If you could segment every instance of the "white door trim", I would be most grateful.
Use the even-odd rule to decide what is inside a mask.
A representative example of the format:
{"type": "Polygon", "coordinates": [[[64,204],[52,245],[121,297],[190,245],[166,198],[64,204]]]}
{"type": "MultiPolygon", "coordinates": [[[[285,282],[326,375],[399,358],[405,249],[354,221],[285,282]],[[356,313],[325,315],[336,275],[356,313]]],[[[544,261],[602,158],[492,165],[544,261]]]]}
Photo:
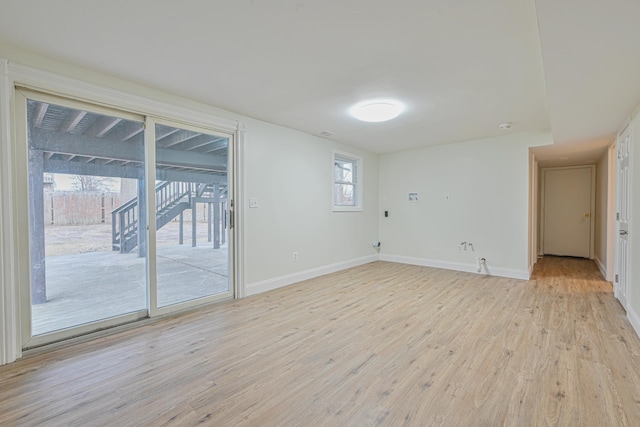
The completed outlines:
{"type": "MultiPolygon", "coordinates": [[[[22,356],[20,317],[20,291],[19,287],[20,277],[18,262],[18,241],[16,225],[18,218],[16,214],[14,203],[0,203],[0,365],[10,363],[22,356]]],[[[12,141],[13,137],[13,84],[8,73],[8,61],[0,59],[0,200],[14,200],[16,179],[14,177],[15,167],[12,141]]]]}
{"type": "Polygon", "coordinates": [[[528,268],[530,277],[537,262],[539,253],[538,240],[538,228],[539,224],[538,211],[539,199],[538,201],[539,191],[539,166],[535,154],[529,150],[529,202],[528,225],[529,252],[528,256],[529,262],[528,268]]]}
{"type": "Polygon", "coordinates": [[[589,251],[589,259],[593,259],[595,251],[595,215],[596,209],[595,205],[596,177],[596,166],[592,164],[593,165],[582,165],[562,167],[554,167],[542,168],[541,196],[540,201],[541,206],[540,231],[541,252],[544,253],[544,246],[545,214],[545,186],[546,172],[554,170],[564,170],[588,168],[591,168],[590,211],[590,228],[589,251]]]}
{"type": "MultiPolygon", "coordinates": [[[[630,177],[633,175],[634,156],[633,155],[633,142],[630,123],[628,121],[617,134],[616,143],[616,176],[618,176],[620,163],[619,152],[624,148],[628,150],[628,156],[629,160],[628,173],[630,177]],[[622,138],[627,130],[629,133],[629,143],[625,148],[621,142],[622,138]]],[[[630,313],[627,307],[628,287],[631,282],[631,268],[629,268],[630,262],[632,258],[632,245],[627,245],[626,262],[626,272],[624,277],[626,292],[621,289],[620,281],[614,279],[614,295],[629,314],[630,313]]],[[[632,233],[632,208],[631,197],[633,193],[633,180],[629,178],[628,183],[627,214],[627,232],[632,233]]],[[[620,275],[620,255],[619,251],[620,221],[616,218],[615,223],[615,236],[616,246],[615,257],[615,277],[620,275]]],[[[620,181],[618,178],[616,184],[616,216],[620,213],[621,194],[620,181]]]]}
{"type": "Polygon", "coordinates": [[[615,265],[616,239],[616,221],[615,217],[616,213],[617,170],[617,141],[615,141],[608,147],[608,156],[607,160],[608,164],[607,191],[607,223],[606,228],[607,232],[606,251],[606,280],[613,283],[616,269],[615,265]]]}

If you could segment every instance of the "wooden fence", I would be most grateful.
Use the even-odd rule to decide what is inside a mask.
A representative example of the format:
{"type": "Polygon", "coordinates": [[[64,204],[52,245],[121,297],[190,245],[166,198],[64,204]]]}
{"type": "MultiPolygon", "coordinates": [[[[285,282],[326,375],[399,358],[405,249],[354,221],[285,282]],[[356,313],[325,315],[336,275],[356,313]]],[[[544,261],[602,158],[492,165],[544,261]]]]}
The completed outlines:
{"type": "MultiPolygon", "coordinates": [[[[44,191],[44,205],[45,225],[78,225],[111,224],[111,212],[127,200],[122,200],[120,193],[114,192],[92,192],[70,191],[44,191]]],[[[206,222],[208,211],[207,204],[197,203],[197,222],[206,222]]],[[[187,209],[184,213],[184,221],[191,222],[191,210],[187,209]]]]}
{"type": "Polygon", "coordinates": [[[45,225],[88,225],[106,223],[111,223],[111,211],[121,204],[121,198],[119,193],[111,192],[90,192],[68,191],[57,191],[53,192],[45,192],[44,197],[45,225]]]}

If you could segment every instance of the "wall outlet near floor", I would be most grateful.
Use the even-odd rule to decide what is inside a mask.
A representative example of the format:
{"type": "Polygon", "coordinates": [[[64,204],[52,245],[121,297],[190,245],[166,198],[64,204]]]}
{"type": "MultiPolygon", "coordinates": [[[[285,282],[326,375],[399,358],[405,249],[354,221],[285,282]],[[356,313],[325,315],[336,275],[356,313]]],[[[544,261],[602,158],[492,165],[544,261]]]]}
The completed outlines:
{"type": "Polygon", "coordinates": [[[296,251],[294,251],[292,256],[292,260],[295,262],[298,261],[298,252],[296,251]]]}

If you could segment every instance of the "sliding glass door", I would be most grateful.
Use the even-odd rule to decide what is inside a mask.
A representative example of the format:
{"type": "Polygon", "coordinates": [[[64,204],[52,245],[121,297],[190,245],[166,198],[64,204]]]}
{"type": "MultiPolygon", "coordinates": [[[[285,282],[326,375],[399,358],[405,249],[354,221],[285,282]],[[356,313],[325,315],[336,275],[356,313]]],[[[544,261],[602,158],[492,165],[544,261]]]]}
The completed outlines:
{"type": "Polygon", "coordinates": [[[146,315],[146,290],[144,234],[140,232],[141,226],[138,198],[144,188],[144,170],[143,117],[39,94],[29,94],[24,105],[26,112],[27,145],[30,281],[29,288],[31,335],[36,337],[76,328],[89,329],[98,322],[124,316],[128,321],[146,315]],[[124,206],[130,206],[128,229],[118,229],[116,212],[124,206]],[[126,181],[132,182],[136,191],[130,195],[123,193],[126,181]]]}
{"type": "Polygon", "coordinates": [[[161,307],[191,302],[206,298],[216,298],[232,296],[229,278],[228,210],[229,190],[229,136],[195,128],[155,123],[156,180],[155,193],[156,225],[156,253],[157,305],[161,307]]]}
{"type": "Polygon", "coordinates": [[[28,222],[29,279],[22,291],[25,347],[31,347],[127,322],[233,296],[230,274],[230,238],[229,228],[231,135],[183,125],[179,126],[131,113],[26,90],[16,91],[16,122],[25,124],[18,133],[18,159],[22,159],[28,178],[23,186],[29,205],[21,207],[28,222]]]}

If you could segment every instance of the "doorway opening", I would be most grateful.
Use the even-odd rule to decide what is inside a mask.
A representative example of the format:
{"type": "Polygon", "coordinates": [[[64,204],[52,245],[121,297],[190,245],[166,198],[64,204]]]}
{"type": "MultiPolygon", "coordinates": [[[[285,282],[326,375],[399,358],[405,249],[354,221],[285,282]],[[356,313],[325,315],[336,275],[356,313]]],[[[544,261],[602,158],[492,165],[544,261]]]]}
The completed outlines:
{"type": "Polygon", "coordinates": [[[543,255],[570,256],[574,257],[593,258],[595,224],[594,220],[595,206],[595,165],[542,169],[541,201],[542,205],[541,228],[542,243],[541,247],[543,255]]]}

